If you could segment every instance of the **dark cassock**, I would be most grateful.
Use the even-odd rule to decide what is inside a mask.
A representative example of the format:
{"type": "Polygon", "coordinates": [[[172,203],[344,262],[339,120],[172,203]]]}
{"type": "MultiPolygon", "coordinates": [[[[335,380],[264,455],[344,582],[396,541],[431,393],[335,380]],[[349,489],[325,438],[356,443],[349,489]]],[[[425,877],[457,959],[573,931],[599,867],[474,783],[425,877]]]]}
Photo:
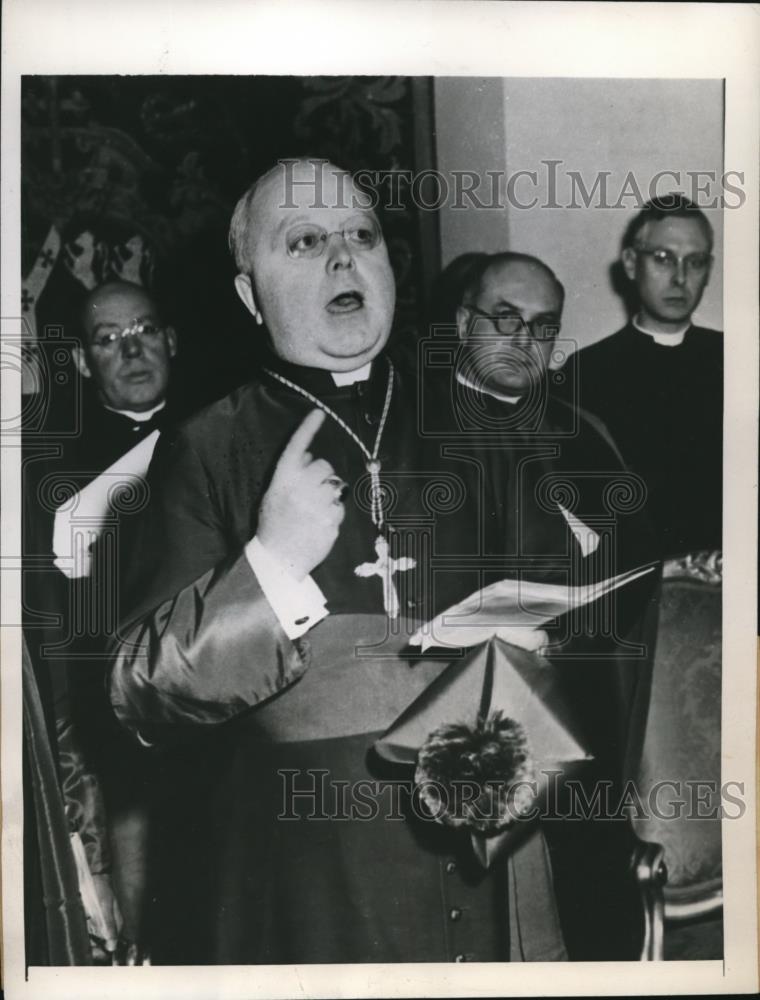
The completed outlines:
{"type": "MultiPolygon", "coordinates": [[[[409,655],[409,638],[421,623],[490,582],[509,576],[576,582],[608,571],[605,561],[583,556],[572,526],[550,491],[536,499],[536,489],[557,456],[550,446],[537,458],[497,441],[464,440],[452,423],[429,435],[420,424],[417,376],[379,356],[368,379],[339,387],[330,373],[270,359],[258,379],[208,408],[159,441],[149,475],[151,502],[141,521],[138,545],[145,571],[134,587],[111,678],[111,701],[120,720],[152,748],[155,773],[163,776],[153,858],[157,880],[151,939],[153,963],[303,963],[556,960],[568,957],[552,883],[552,861],[546,839],[536,830],[515,848],[510,873],[503,862],[484,870],[473,855],[468,836],[425,819],[411,789],[411,776],[380,759],[372,746],[394,720],[447,666],[446,655],[409,655]],[[281,451],[316,402],[329,412],[309,449],[350,486],[344,521],[333,549],[312,575],[329,612],[277,610],[251,567],[259,507],[281,451]]],[[[640,512],[612,517],[634,534],[640,512]]],[[[594,444],[619,471],[614,450],[603,440],[594,444]]],[[[439,392],[432,405],[442,415],[452,401],[439,392]]],[[[606,725],[619,717],[609,700],[606,725]]],[[[611,744],[610,733],[599,731],[598,742],[611,744]]]]}
{"type": "MultiPolygon", "coordinates": [[[[25,561],[24,584],[25,626],[32,663],[49,695],[57,733],[57,748],[71,822],[82,837],[90,870],[96,875],[111,869],[110,821],[146,800],[149,777],[144,768],[145,757],[114,719],[105,687],[109,639],[117,624],[119,574],[116,553],[130,557],[129,545],[118,545],[139,494],[124,476],[114,476],[109,493],[114,505],[98,526],[80,494],[115,462],[172,419],[172,410],[163,404],[145,416],[107,410],[91,392],[84,391],[77,434],[66,438],[53,428],[26,443],[24,473],[24,521],[25,561]],[[87,545],[91,538],[88,528],[102,531],[85,563],[90,574],[79,576],[55,556],[54,547],[67,532],[87,545]],[[120,503],[118,482],[127,488],[128,501],[120,503]],[[56,541],[56,509],[62,509],[56,541]],[[110,825],[101,813],[104,801],[110,825]],[[84,775],[73,782],[68,774],[84,775]],[[71,521],[61,527],[61,516],[71,521]]],[[[130,830],[126,843],[116,843],[116,877],[122,874],[120,861],[135,854],[136,830],[130,830]]],[[[126,886],[120,891],[129,934],[135,937],[138,918],[125,895],[133,891],[126,886]]],[[[72,554],[80,543],[73,542],[72,554]]]]}
{"type": "MultiPolygon", "coordinates": [[[[82,509],[81,492],[154,430],[160,430],[172,416],[163,404],[148,415],[119,413],[103,406],[89,390],[84,392],[78,421],[80,430],[73,436],[58,435],[53,427],[42,436],[29,442],[25,455],[25,534],[28,571],[25,575],[28,608],[32,616],[30,642],[34,661],[45,660],[68,673],[75,692],[74,707],[87,740],[95,746],[104,726],[114,735],[118,734],[104,691],[103,677],[107,654],[107,636],[113,629],[119,568],[115,562],[118,534],[130,512],[130,503],[120,504],[117,478],[109,495],[115,501],[91,560],[83,560],[94,575],[76,576],[79,571],[66,568],[53,550],[57,510],[70,510],[70,530],[89,541],[88,526],[95,529],[91,513],[82,509]]],[[[118,481],[129,488],[129,478],[120,477],[118,481]]]]}
{"type": "MultiPolygon", "coordinates": [[[[652,660],[658,619],[659,585],[658,549],[645,483],[624,461],[609,429],[598,417],[549,393],[550,372],[519,398],[476,389],[463,372],[470,372],[466,365],[452,375],[446,368],[423,381],[422,424],[446,440],[446,429],[457,431],[459,445],[445,444],[446,451],[470,447],[490,464],[484,478],[497,493],[489,498],[493,510],[498,509],[499,495],[512,515],[505,577],[524,572],[526,579],[581,584],[610,578],[636,567],[657,564],[655,572],[549,626],[550,657],[576,717],[581,719],[595,761],[577,776],[587,799],[603,787],[608,820],[578,815],[572,801],[560,797],[554,816],[542,824],[549,845],[563,934],[571,959],[585,960],[636,958],[642,922],[633,881],[626,876],[634,840],[630,825],[615,809],[625,800],[626,783],[635,778],[642,747],[651,687],[652,660]],[[451,406],[440,408],[441,398],[451,400],[451,406]]],[[[488,542],[489,550],[502,551],[495,536],[488,542]]]]}
{"type": "Polygon", "coordinates": [[[632,322],[612,336],[581,350],[570,358],[563,371],[566,376],[563,393],[603,419],[630,467],[641,475],[649,491],[652,517],[658,533],[661,553],[666,559],[694,551],[720,549],[722,536],[723,337],[721,332],[690,325],[680,343],[671,336],[657,339],[639,330],[632,322]]]}

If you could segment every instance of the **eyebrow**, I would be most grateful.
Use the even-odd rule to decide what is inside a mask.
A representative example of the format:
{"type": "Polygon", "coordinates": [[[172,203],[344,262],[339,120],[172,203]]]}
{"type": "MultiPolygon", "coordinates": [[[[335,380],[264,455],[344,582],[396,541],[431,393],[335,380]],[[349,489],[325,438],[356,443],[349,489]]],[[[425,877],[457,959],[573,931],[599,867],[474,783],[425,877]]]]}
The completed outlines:
{"type": "MultiPolygon", "coordinates": [[[[122,329],[129,328],[127,327],[121,327],[119,323],[113,322],[102,321],[95,324],[92,332],[96,333],[103,329],[113,328],[122,329]]],[[[155,321],[156,317],[152,312],[134,319],[127,325],[129,326],[146,322],[150,320],[155,321]]]]}
{"type": "MultiPolygon", "coordinates": [[[[522,315],[521,309],[509,301],[502,298],[495,303],[492,308],[507,308],[521,315],[522,315]]],[[[559,314],[558,310],[550,310],[540,313],[532,320],[547,318],[547,319],[558,318],[559,314]]]]}
{"type": "MultiPolygon", "coordinates": [[[[307,223],[315,225],[325,229],[326,227],[310,216],[302,213],[293,217],[281,219],[275,228],[272,235],[272,246],[274,246],[279,236],[285,228],[289,228],[300,223],[307,223]]],[[[378,227],[382,234],[382,230],[375,214],[371,209],[356,208],[346,220],[346,224],[356,218],[367,218],[372,220],[378,227]]]]}

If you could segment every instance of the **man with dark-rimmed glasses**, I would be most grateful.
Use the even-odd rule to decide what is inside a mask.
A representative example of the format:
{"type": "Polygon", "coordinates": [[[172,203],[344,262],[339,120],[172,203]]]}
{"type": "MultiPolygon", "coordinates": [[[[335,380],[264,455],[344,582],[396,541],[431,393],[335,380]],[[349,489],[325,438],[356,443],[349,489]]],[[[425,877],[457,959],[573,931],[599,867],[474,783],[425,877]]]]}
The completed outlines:
{"type": "MultiPolygon", "coordinates": [[[[649,560],[653,554],[645,491],[638,476],[626,469],[612,437],[599,418],[558,398],[549,388],[560,373],[550,371],[550,361],[565,348],[559,340],[565,291],[556,274],[541,259],[515,251],[481,255],[469,264],[456,313],[458,346],[450,378],[453,425],[473,449],[487,440],[503,471],[500,477],[485,473],[492,487],[498,486],[510,529],[510,546],[523,560],[531,559],[549,566],[569,558],[578,576],[588,580],[617,574],[649,560]]],[[[607,612],[615,622],[613,637],[592,616],[572,635],[550,634],[549,658],[570,682],[569,695],[584,718],[596,763],[583,777],[586,795],[605,783],[616,788],[635,772],[647,708],[651,663],[649,655],[635,655],[633,643],[651,644],[651,625],[644,614],[653,594],[646,587],[623,593],[607,612]]],[[[579,822],[576,816],[568,822],[546,822],[544,832],[551,852],[561,920],[570,955],[593,957],[584,939],[590,931],[601,954],[623,954],[622,942],[635,939],[635,912],[626,873],[633,842],[629,825],[598,816],[579,822]]]]}
{"type": "Polygon", "coordinates": [[[513,402],[535,392],[543,384],[555,339],[559,331],[565,290],[551,270],[538,259],[522,254],[506,252],[483,257],[463,295],[457,314],[457,332],[466,347],[460,355],[457,376],[458,382],[472,385],[488,395],[513,402]]]}

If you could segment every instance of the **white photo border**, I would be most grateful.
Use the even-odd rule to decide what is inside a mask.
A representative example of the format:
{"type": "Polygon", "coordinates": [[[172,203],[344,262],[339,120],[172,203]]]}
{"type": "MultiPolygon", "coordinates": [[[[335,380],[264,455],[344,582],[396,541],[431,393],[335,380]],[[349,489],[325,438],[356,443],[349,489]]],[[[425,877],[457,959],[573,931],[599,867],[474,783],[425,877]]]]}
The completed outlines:
{"type": "MultiPolygon", "coordinates": [[[[743,819],[724,824],[725,957],[723,962],[611,963],[258,967],[33,968],[24,978],[23,933],[20,628],[7,624],[20,621],[20,447],[11,434],[2,439],[2,696],[3,952],[4,987],[9,997],[97,997],[188,998],[386,996],[445,996],[690,994],[752,992],[757,988],[756,767],[756,664],[758,333],[758,186],[760,98],[760,8],[757,4],[499,3],[386,0],[360,4],[339,0],[285,3],[238,0],[109,0],[5,0],[2,30],[2,278],[0,294],[3,338],[16,337],[20,298],[20,79],[24,74],[361,74],[529,77],[719,78],[725,81],[725,166],[744,171],[745,205],[725,214],[724,288],[725,356],[723,763],[732,780],[745,782],[747,809],[743,819]]],[[[20,377],[15,367],[2,365],[2,420],[5,428],[20,411],[20,377]]]]}

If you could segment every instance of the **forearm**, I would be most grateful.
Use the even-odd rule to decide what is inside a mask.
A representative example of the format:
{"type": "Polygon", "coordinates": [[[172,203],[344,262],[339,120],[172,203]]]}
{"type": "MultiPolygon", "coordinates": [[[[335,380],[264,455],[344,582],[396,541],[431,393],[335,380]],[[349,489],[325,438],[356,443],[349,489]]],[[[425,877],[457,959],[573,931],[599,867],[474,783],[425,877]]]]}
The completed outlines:
{"type": "Polygon", "coordinates": [[[308,667],[308,645],[299,640],[290,641],[265,596],[244,552],[234,562],[211,570],[125,630],[120,639],[110,680],[110,697],[119,720],[151,740],[163,727],[221,723],[265,700],[296,681],[308,667]]]}

